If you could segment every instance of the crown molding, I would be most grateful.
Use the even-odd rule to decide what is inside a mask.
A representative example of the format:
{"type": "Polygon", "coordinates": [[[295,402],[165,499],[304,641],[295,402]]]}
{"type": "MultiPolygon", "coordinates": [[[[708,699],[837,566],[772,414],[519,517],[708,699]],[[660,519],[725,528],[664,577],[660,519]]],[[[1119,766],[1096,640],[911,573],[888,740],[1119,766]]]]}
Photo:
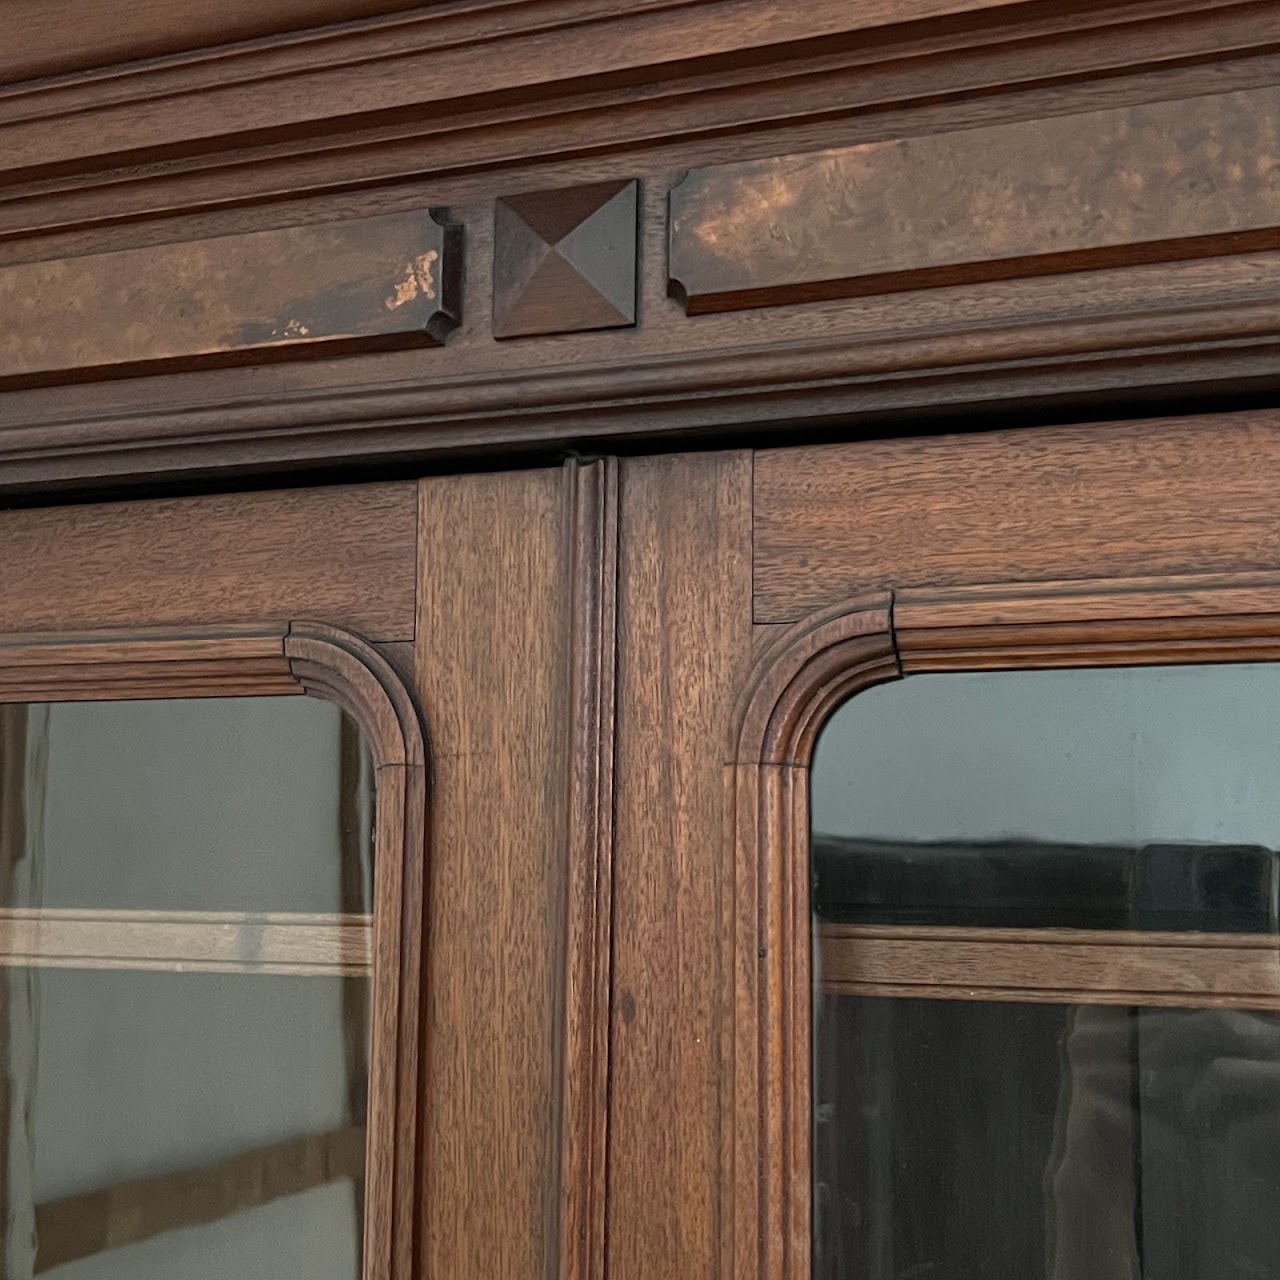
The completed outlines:
{"type": "Polygon", "coordinates": [[[1280,45],[1280,14],[1270,5],[1232,0],[1136,0],[1128,5],[1084,0],[1055,5],[997,0],[809,0],[790,6],[764,6],[757,0],[635,0],[623,8],[596,0],[506,0],[502,3],[454,5],[0,88],[0,237],[366,185],[556,159],[842,117],[898,106],[1265,50],[1280,45]]]}

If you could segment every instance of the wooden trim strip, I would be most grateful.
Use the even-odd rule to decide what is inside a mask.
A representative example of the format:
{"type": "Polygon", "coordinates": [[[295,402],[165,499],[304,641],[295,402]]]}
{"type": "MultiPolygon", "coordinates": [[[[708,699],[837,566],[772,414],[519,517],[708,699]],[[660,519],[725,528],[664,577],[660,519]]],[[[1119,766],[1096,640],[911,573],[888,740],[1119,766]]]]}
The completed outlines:
{"type": "Polygon", "coordinates": [[[367,1175],[365,1208],[364,1275],[372,1280],[412,1276],[417,1252],[416,1204],[420,1185],[418,1140],[423,993],[426,980],[423,931],[427,874],[427,754],[417,704],[392,667],[368,643],[351,633],[321,623],[291,623],[283,648],[292,673],[309,694],[336,703],[360,725],[376,769],[374,927],[372,944],[374,981],[371,1005],[367,1175]]]}
{"type": "Polygon", "coordinates": [[[1266,935],[1183,934],[1127,931],[991,929],[824,925],[820,935],[821,990],[833,994],[1125,1004],[1280,1008],[1280,937],[1266,935]]]}
{"type": "Polygon", "coordinates": [[[299,1194],[341,1178],[360,1179],[364,1169],[365,1133],[363,1127],[351,1126],[288,1139],[205,1166],[153,1176],[35,1206],[36,1274],[109,1250],[136,1243],[171,1231],[216,1222],[284,1196],[299,1194]]]}
{"type": "Polygon", "coordinates": [[[161,633],[144,631],[91,633],[72,639],[56,634],[9,635],[0,639],[0,703],[228,696],[278,696],[302,694],[303,688],[293,676],[284,657],[282,632],[229,627],[224,631],[161,633]]]}
{"type": "Polygon", "coordinates": [[[615,737],[616,733],[617,591],[619,515],[619,475],[616,461],[568,461],[565,471],[572,520],[568,528],[572,602],[572,641],[570,683],[573,713],[569,786],[569,870],[566,896],[561,1146],[560,1280],[586,1280],[605,1275],[605,1211],[609,1083],[615,737]]]}
{"type": "MultiPolygon", "coordinates": [[[[298,34],[294,38],[186,53],[175,58],[89,71],[52,84],[17,85],[0,95],[0,133],[10,169],[46,169],[53,163],[82,165],[98,156],[182,145],[206,151],[234,132],[285,128],[296,134],[330,133],[341,119],[391,110],[436,115],[453,98],[479,98],[510,113],[531,99],[554,96],[567,79],[586,82],[598,93],[601,78],[626,84],[667,78],[673,62],[713,63],[726,58],[760,61],[760,51],[801,41],[867,39],[866,32],[892,24],[945,16],[972,22],[978,14],[1022,9],[1016,0],[865,0],[851,11],[845,0],[810,0],[804,5],[772,10],[764,23],[743,0],[647,0],[603,12],[598,4],[549,5],[508,0],[497,6],[483,5],[484,18],[458,13],[457,8],[298,34]],[[76,134],[67,119],[91,111],[96,128],[76,134]],[[157,99],[171,108],[157,112],[157,99]]],[[[1183,12],[1187,0],[1160,7],[1183,12]]]]}
{"type": "Polygon", "coordinates": [[[895,598],[895,631],[904,673],[1026,668],[1280,660],[1280,575],[1274,573],[1218,574],[1114,580],[961,587],[939,592],[906,591],[895,598]]]}
{"type": "Polygon", "coordinates": [[[0,909],[0,967],[20,965],[61,968],[370,977],[372,970],[372,920],[370,916],[275,913],[58,910],[0,909]]]}
{"type": "Polygon", "coordinates": [[[1074,621],[1119,621],[1137,619],[1200,618],[1206,634],[1222,635],[1224,626],[1236,626],[1234,619],[1280,616],[1280,579],[1274,571],[1176,576],[1138,577],[961,586],[942,591],[915,590],[898,593],[895,602],[895,623],[899,628],[959,628],[990,623],[994,611],[1002,625],[1039,624],[1067,612],[1074,621]]]}

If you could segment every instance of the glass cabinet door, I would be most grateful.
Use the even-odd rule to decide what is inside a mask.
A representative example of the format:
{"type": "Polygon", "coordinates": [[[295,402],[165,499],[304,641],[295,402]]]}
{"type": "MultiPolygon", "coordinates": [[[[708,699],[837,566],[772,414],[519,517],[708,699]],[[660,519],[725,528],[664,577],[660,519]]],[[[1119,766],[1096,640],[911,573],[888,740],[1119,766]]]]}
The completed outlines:
{"type": "Polygon", "coordinates": [[[817,746],[812,776],[815,1042],[814,1274],[833,1280],[1237,1280],[1280,1275],[1280,724],[1280,666],[1245,665],[921,675],[859,695],[835,713],[817,746]]]}
{"type": "Polygon", "coordinates": [[[0,1112],[5,1154],[3,1170],[5,1276],[76,1280],[264,1277],[353,1278],[361,1272],[372,926],[373,773],[358,731],[328,703],[300,697],[62,703],[0,706],[0,1046],[5,1066],[0,1112]]]}

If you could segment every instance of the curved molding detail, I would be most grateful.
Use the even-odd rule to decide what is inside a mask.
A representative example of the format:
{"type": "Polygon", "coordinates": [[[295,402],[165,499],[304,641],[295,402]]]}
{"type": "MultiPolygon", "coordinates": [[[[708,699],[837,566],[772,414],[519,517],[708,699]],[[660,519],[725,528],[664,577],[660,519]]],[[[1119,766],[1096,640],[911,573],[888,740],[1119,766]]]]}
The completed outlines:
{"type": "Polygon", "coordinates": [[[426,798],[427,789],[425,739],[414,699],[392,667],[364,640],[346,631],[316,622],[291,623],[283,642],[291,673],[307,693],[334,702],[356,721],[369,744],[377,774],[373,968],[375,979],[370,1035],[371,1044],[365,1232],[365,1275],[372,1280],[407,1280],[414,1273],[417,1233],[414,1199],[424,1171],[417,1166],[421,1004],[425,988],[426,798]]]}
{"type": "Polygon", "coordinates": [[[365,1280],[408,1280],[413,1275],[417,1228],[413,1205],[421,1174],[417,1166],[421,1002],[423,990],[426,864],[426,756],[424,735],[414,700],[394,669],[363,638],[320,623],[296,623],[284,629],[234,628],[0,636],[0,702],[12,702],[310,694],[335,703],[357,723],[368,744],[376,770],[375,884],[369,1105],[367,1124],[365,1254],[365,1280]]]}
{"type": "Polygon", "coordinates": [[[391,765],[423,767],[426,761],[423,729],[413,699],[393,668],[367,641],[341,629],[313,622],[291,623],[284,640],[284,650],[291,672],[307,693],[335,702],[358,722],[368,741],[378,769],[391,765]]]}
{"type": "Polygon", "coordinates": [[[757,660],[742,700],[730,758],[737,764],[806,764],[815,739],[827,716],[839,702],[870,685],[897,678],[902,674],[892,634],[891,600],[885,596],[848,601],[820,612],[786,630],[757,660]]]}
{"type": "Polygon", "coordinates": [[[729,745],[732,840],[735,853],[731,936],[726,943],[735,1031],[727,1051],[724,1132],[730,1135],[731,1176],[722,1177],[722,1273],[768,1280],[807,1280],[810,1274],[810,1169],[808,1036],[810,996],[808,861],[808,762],[820,727],[837,703],[861,689],[902,675],[892,636],[891,598],[886,596],[851,600],[816,614],[788,629],[760,654],[739,701],[729,745]]]}
{"type": "Polygon", "coordinates": [[[811,969],[809,878],[809,765],[818,731],[840,701],[874,684],[920,672],[1204,662],[1280,660],[1280,574],[1253,573],[966,586],[843,602],[791,626],[761,653],[741,698],[729,746],[735,866],[730,993],[736,1011],[724,1123],[731,1136],[732,1171],[722,1202],[724,1273],[770,1280],[807,1280],[811,1273],[811,969]]]}

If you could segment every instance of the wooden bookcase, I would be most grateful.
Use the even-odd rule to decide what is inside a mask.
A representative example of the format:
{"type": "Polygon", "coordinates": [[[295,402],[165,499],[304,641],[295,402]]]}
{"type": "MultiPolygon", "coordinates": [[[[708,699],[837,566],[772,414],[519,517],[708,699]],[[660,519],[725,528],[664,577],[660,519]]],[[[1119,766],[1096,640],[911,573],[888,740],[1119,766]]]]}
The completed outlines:
{"type": "MultiPolygon", "coordinates": [[[[0,28],[0,692],[5,701],[305,693],[334,700],[361,725],[376,765],[379,875],[374,919],[163,920],[97,911],[32,922],[15,910],[0,916],[6,954],[226,962],[244,928],[279,962],[373,973],[366,1278],[492,1276],[510,1280],[807,1280],[810,1274],[811,959],[807,779],[815,738],[834,707],[871,684],[931,672],[1280,658],[1280,407],[1280,168],[1280,6],[1231,0],[1047,5],[975,0],[675,0],[516,0],[204,7],[173,0],[106,17],[80,0],[18,1],[0,28]]],[[[1280,989],[1271,945],[1184,949],[1157,939],[978,938],[977,973],[935,938],[834,931],[817,945],[888,975],[869,985],[1176,993],[1190,986],[1272,1008],[1280,989]]]]}

